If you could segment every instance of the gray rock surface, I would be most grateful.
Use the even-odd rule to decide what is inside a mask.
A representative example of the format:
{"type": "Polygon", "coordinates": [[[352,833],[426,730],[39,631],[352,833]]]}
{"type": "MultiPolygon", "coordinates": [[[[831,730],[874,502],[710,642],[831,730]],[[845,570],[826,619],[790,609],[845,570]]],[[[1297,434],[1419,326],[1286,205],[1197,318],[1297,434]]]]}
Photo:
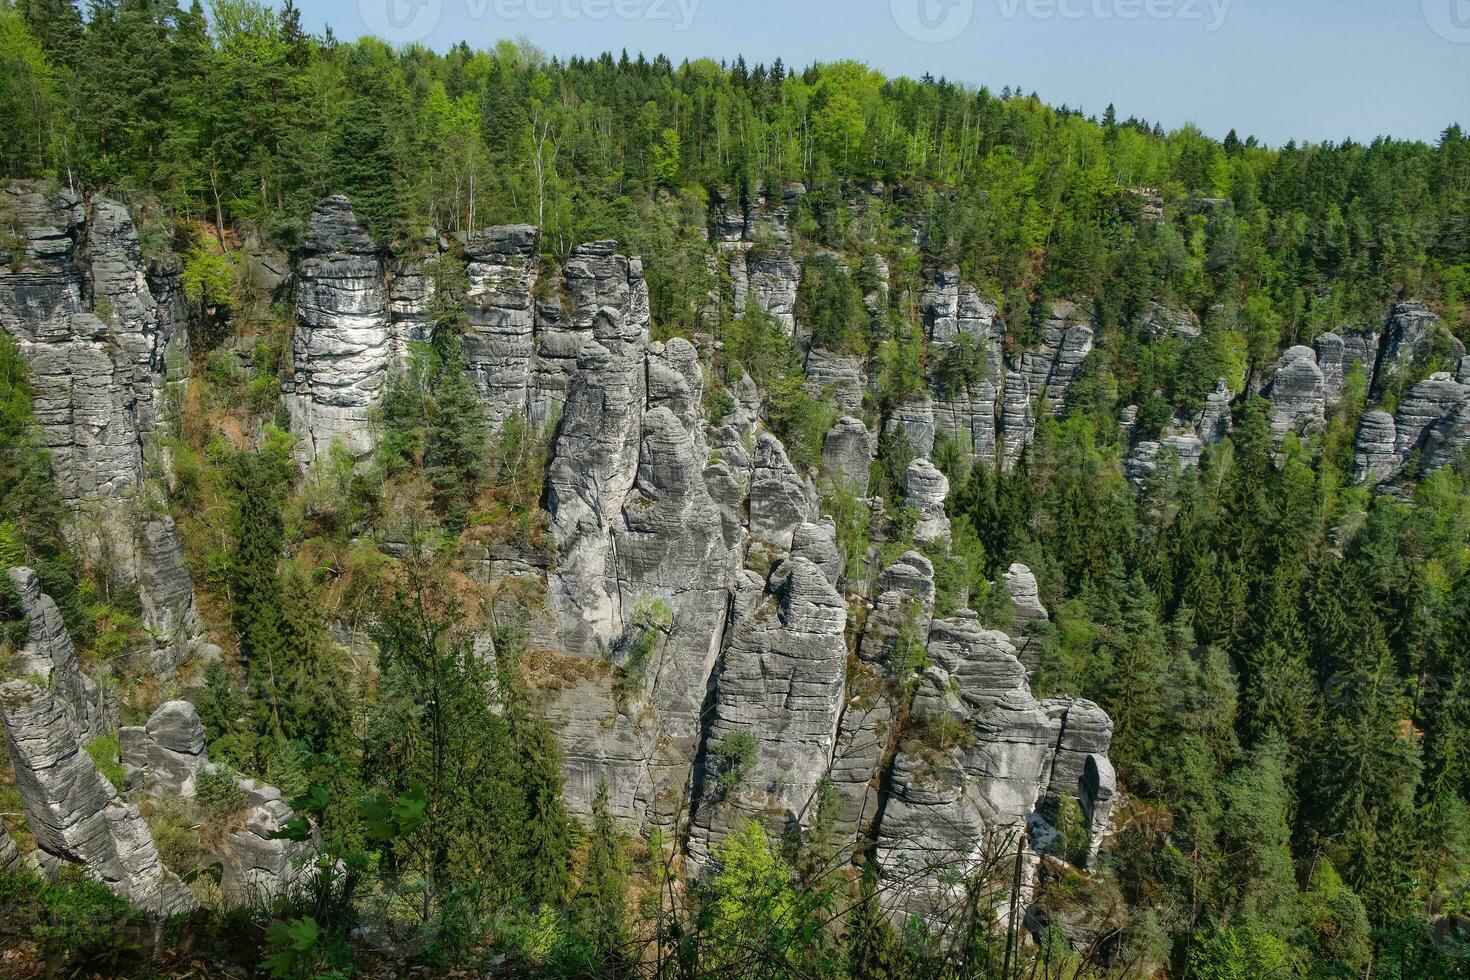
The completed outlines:
{"type": "Polygon", "coordinates": [[[917,511],[919,516],[914,532],[914,541],[920,545],[938,541],[949,544],[952,531],[945,505],[950,489],[949,480],[931,462],[923,458],[916,458],[910,465],[906,473],[905,492],[905,505],[917,511]]]}
{"type": "Polygon", "coordinates": [[[1003,470],[1009,471],[1017,464],[1026,448],[1030,446],[1034,436],[1035,424],[1030,401],[1032,392],[1026,374],[1016,371],[1009,371],[1005,377],[998,439],[999,445],[999,459],[1003,470]]]}
{"type": "Polygon", "coordinates": [[[171,701],[163,704],[151,715],[145,726],[120,729],[120,760],[129,773],[129,788],[140,788],[149,795],[191,798],[195,795],[197,775],[208,763],[205,745],[205,731],[193,704],[185,701],[171,701]]]}
{"type": "Polygon", "coordinates": [[[1206,397],[1206,402],[1195,422],[1195,433],[1199,440],[1206,445],[1220,442],[1228,435],[1232,427],[1231,408],[1232,396],[1225,379],[1217,379],[1214,390],[1206,397]]]}
{"type": "Polygon", "coordinates": [[[1319,434],[1325,430],[1326,393],[1323,374],[1316,362],[1316,355],[1312,348],[1298,346],[1290,349],[1278,360],[1274,377],[1266,392],[1272,406],[1272,431],[1278,443],[1289,434],[1308,436],[1319,434]]]}
{"type": "Polygon", "coordinates": [[[300,462],[308,464],[337,441],[354,458],[365,458],[375,447],[373,415],[385,388],[393,353],[390,338],[389,298],[382,252],[356,217],[347,198],[335,195],[317,204],[311,215],[305,255],[298,268],[297,319],[293,352],[294,367],[293,394],[288,399],[300,462]]]}
{"type": "Polygon", "coordinates": [[[1160,442],[1146,441],[1135,444],[1124,462],[1125,476],[1140,489],[1146,487],[1148,479],[1157,472],[1165,457],[1171,459],[1179,470],[1199,467],[1203,452],[1203,445],[1200,439],[1193,435],[1176,435],[1167,437],[1160,442]]]}
{"type": "Polygon", "coordinates": [[[927,458],[933,455],[936,439],[936,431],[933,400],[928,395],[898,405],[886,420],[884,431],[890,435],[902,433],[911,451],[915,456],[927,458]]]}
{"type": "Polygon", "coordinates": [[[775,834],[810,820],[812,799],[828,771],[837,733],[847,657],[844,635],[846,606],[820,568],[801,556],[783,563],[771,576],[766,598],[736,627],[722,660],[716,681],[699,797],[688,847],[692,861],[700,867],[741,818],[757,819],[775,834]],[[754,737],[757,747],[750,773],[737,785],[732,785],[718,748],[736,731],[754,737]]]}
{"type": "Polygon", "coordinates": [[[1049,620],[1049,615],[1041,601],[1037,581],[1034,575],[1026,565],[1014,562],[1002,576],[1002,582],[1011,598],[1014,627],[1017,633],[1024,633],[1027,626],[1032,622],[1049,620]]]}
{"type": "Polygon", "coordinates": [[[1432,426],[1451,413],[1470,396],[1470,387],[1456,381],[1448,373],[1436,373],[1413,387],[1404,397],[1395,416],[1396,437],[1395,450],[1401,460],[1407,459],[1409,453],[1423,448],[1432,426]]]}
{"type": "Polygon", "coordinates": [[[756,447],[753,476],[749,496],[749,528],[752,536],[786,551],[790,551],[792,536],[796,528],[813,517],[815,508],[806,485],[791,463],[780,440],[768,433],[762,433],[756,447]]]}
{"type": "Polygon", "coordinates": [[[514,412],[529,419],[532,364],[536,351],[536,308],[534,293],[539,274],[538,248],[539,232],[533,225],[487,227],[470,235],[465,244],[466,272],[469,283],[466,299],[467,324],[462,342],[466,363],[484,405],[490,427],[500,427],[514,412]]]}
{"type": "MultiPolygon", "coordinates": [[[[1384,330],[1378,360],[1374,371],[1371,392],[1374,397],[1380,396],[1401,374],[1414,368],[1431,350],[1442,334],[1439,318],[1422,302],[1410,301],[1397,305],[1390,315],[1384,330]]],[[[1461,347],[1456,357],[1465,353],[1461,347]]]]}
{"type": "Polygon", "coordinates": [[[823,447],[823,472],[826,478],[840,483],[859,496],[865,496],[868,490],[869,472],[877,450],[874,441],[866,425],[860,418],[846,416],[839,419],[825,437],[823,447]]]}
{"type": "Polygon", "coordinates": [[[173,565],[162,583],[152,568],[159,550],[177,548],[171,526],[149,530],[141,544],[155,550],[139,552],[138,532],[148,456],[166,389],[182,380],[169,375],[170,365],[187,365],[187,329],[175,256],[152,263],[144,256],[133,221],[125,206],[98,196],[88,205],[68,191],[51,192],[34,183],[18,182],[0,188],[0,214],[19,230],[24,258],[19,262],[0,265],[0,328],[14,340],[27,364],[37,425],[50,456],[58,491],[77,517],[71,535],[83,558],[104,564],[118,580],[142,586],[145,624],[162,637],[188,618],[188,570],[173,565]]]}
{"type": "Polygon", "coordinates": [[[169,916],[192,909],[196,902],[181,881],[163,865],[149,830],[135,807],[124,802],[98,770],[82,747],[68,707],[57,697],[25,681],[13,681],[0,686],[0,705],[17,789],[31,831],[42,854],[43,868],[58,862],[77,864],[115,893],[148,912],[169,916]]]}
{"type": "Polygon", "coordinates": [[[1383,481],[1392,477],[1403,463],[1397,451],[1397,430],[1394,418],[1382,410],[1373,410],[1365,413],[1360,422],[1355,438],[1354,451],[1355,479],[1358,483],[1383,481]]]}
{"type": "Polygon", "coordinates": [[[105,703],[97,686],[81,669],[74,646],[55,602],[43,592],[37,574],[29,568],[19,567],[8,570],[7,575],[19,598],[28,629],[25,642],[15,653],[16,663],[12,676],[35,679],[49,688],[65,708],[72,726],[83,740],[92,740],[105,734],[112,728],[105,703]]]}

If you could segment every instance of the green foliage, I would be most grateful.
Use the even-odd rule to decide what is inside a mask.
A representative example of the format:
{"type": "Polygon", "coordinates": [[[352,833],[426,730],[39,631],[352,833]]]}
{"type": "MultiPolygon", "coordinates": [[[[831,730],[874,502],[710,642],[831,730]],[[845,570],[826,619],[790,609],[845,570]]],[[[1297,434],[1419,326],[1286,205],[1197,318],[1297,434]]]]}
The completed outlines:
{"type": "Polygon", "coordinates": [[[108,781],[117,792],[125,790],[126,774],[119,758],[119,742],[117,734],[113,733],[92,740],[84,746],[87,753],[98,770],[108,781]]]}
{"type": "Polygon", "coordinates": [[[759,741],[753,734],[741,731],[734,731],[725,735],[723,739],[710,750],[715,762],[716,790],[722,798],[732,796],[742,788],[750,776],[758,759],[759,741]]]}
{"type": "Polygon", "coordinates": [[[202,308],[213,307],[228,307],[234,304],[234,272],[227,256],[216,253],[209,249],[197,247],[189,252],[185,258],[182,276],[182,286],[188,299],[202,308]]]}
{"type": "Polygon", "coordinates": [[[102,883],[89,878],[76,866],[65,866],[53,881],[42,880],[25,869],[0,873],[0,908],[5,909],[7,926],[25,930],[57,971],[73,976],[94,975],[126,975],[138,969],[145,960],[135,919],[142,916],[126,901],[116,896],[102,883]]]}
{"type": "Polygon", "coordinates": [[[227,820],[242,811],[248,802],[245,792],[240,787],[235,773],[228,765],[217,765],[212,769],[202,769],[196,777],[197,797],[217,820],[227,820]]]}
{"type": "Polygon", "coordinates": [[[822,252],[806,263],[798,289],[796,316],[799,323],[809,331],[813,346],[833,351],[861,354],[866,352],[866,327],[868,315],[863,305],[861,292],[838,258],[822,252]]]}
{"type": "Polygon", "coordinates": [[[19,175],[44,174],[53,159],[59,124],[54,115],[60,107],[56,70],[20,13],[8,5],[0,8],[0,173],[19,175]]]}

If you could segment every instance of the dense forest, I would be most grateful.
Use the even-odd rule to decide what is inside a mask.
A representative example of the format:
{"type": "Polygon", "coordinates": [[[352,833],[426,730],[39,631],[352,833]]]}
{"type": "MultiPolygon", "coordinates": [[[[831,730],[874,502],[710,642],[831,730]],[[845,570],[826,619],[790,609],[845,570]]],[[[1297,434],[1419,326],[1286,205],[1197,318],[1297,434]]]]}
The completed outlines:
{"type": "MultiPolygon", "coordinates": [[[[1470,977],[1470,461],[1404,476],[1386,493],[1354,477],[1354,438],[1366,410],[1393,409],[1470,337],[1470,135],[1451,125],[1434,145],[1391,139],[1282,147],[1047,105],[1009,85],[998,93],[933,78],[889,78],[861,64],[724,64],[620,53],[559,61],[522,42],[436,51],[306,34],[293,4],[193,0],[0,0],[0,176],[127,202],[149,262],[176,264],[190,313],[186,381],[171,387],[151,485],[179,526],[202,617],[222,655],[188,685],[215,758],[281,787],[299,816],[282,836],[321,839],[320,874],[269,907],[201,910],[143,941],[126,904],[87,879],[0,873],[0,950],[25,949],[78,974],[138,970],[181,976],[191,960],[246,964],[274,977],[423,975],[885,977],[1470,977]],[[713,424],[736,410],[745,376],[759,389],[760,416],[799,470],[819,472],[835,401],[807,383],[800,344],[760,312],[734,313],[730,284],[712,258],[711,213],[800,183],[788,224],[805,265],[794,315],[809,343],[861,359],[863,412],[882,420],[922,389],[961,389],[987,374],[986,354],[961,344],[939,355],[919,325],[926,269],[954,266],[1004,318],[1006,356],[1035,347],[1053,301],[1087,298],[1098,336],[1061,413],[1043,417],[1017,466],[994,467],[945,442],[931,456],[948,480],[952,541],[933,552],[939,608],[968,605],[993,625],[1009,616],[999,577],[1024,561],[1053,615],[1031,626],[1026,651],[1036,694],[1087,697],[1108,712],[1123,803],[1093,876],[1064,882],[1076,903],[1115,902],[1107,942],[1086,947],[1034,922],[1022,931],[972,913],[945,924],[884,914],[864,847],[843,851],[820,824],[772,841],[755,822],[726,838],[711,873],[686,882],[680,829],[637,834],[612,816],[604,792],[583,821],[563,804],[558,733],[540,712],[546,672],[511,582],[472,582],[465,560],[488,541],[535,549],[545,537],[546,462],[555,426],[484,422],[463,364],[463,263],[430,258],[429,331],[376,409],[384,436],[367,460],[327,451],[301,472],[281,394],[291,379],[293,308],[263,282],[259,256],[303,249],[316,202],[344,194],[386,255],[407,258],[490,225],[535,224],[544,261],[565,263],[581,243],[613,239],[645,265],[654,339],[694,338],[710,351],[703,410],[713,424]],[[1319,432],[1281,438],[1263,393],[1280,352],[1330,331],[1372,333],[1408,299],[1428,303],[1445,329],[1440,346],[1383,385],[1353,370],[1319,432]],[[1232,430],[1193,467],[1161,465],[1138,485],[1124,474],[1131,441],[1200,411],[1221,378],[1235,396],[1232,430]],[[1160,305],[1198,320],[1190,341],[1147,324],[1160,305]],[[496,658],[483,658],[468,623],[493,636],[496,658]],[[369,642],[342,642],[342,622],[369,642]]],[[[129,725],[177,693],[125,655],[143,633],[137,596],[100,560],[76,554],[19,349],[0,332],[0,565],[34,567],[86,663],[104,667],[129,725]]],[[[902,483],[915,451],[885,430],[872,468],[875,506],[836,489],[826,497],[853,583],[916,542],[902,483]]],[[[166,865],[190,868],[200,827],[224,824],[243,807],[233,782],[211,780],[192,807],[145,811],[166,865]]],[[[0,588],[1,651],[25,642],[18,597],[0,588]]],[[[0,208],[0,260],[26,262],[24,232],[0,208]]],[[[737,783],[752,747],[726,738],[719,770],[737,783]]],[[[987,894],[1010,870],[966,871],[967,896],[987,894]]],[[[669,632],[657,603],[640,610],[640,638],[669,632]]],[[[0,784],[2,816],[20,811],[10,779],[0,784]]],[[[105,775],[117,745],[92,744],[105,775]]]]}

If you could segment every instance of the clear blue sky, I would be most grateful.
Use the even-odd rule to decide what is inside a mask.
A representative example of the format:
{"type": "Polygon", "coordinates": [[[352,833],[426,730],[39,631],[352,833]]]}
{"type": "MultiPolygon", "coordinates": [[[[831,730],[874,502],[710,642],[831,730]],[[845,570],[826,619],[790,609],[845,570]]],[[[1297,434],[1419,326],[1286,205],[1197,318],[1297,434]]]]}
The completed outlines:
{"type": "Polygon", "coordinates": [[[369,33],[419,40],[440,51],[463,39],[476,48],[523,36],[552,55],[595,54],[605,50],[668,54],[674,61],[698,57],[769,62],[779,55],[794,66],[841,58],[860,59],[888,74],[933,75],[999,90],[1007,84],[1099,115],[1111,101],[1122,116],[1137,115],[1172,128],[1191,121],[1218,138],[1232,128],[1275,145],[1290,140],[1368,140],[1380,134],[1432,140],[1452,121],[1470,126],[1470,0],[297,0],[308,28],[319,32],[328,22],[343,40],[369,33]]]}

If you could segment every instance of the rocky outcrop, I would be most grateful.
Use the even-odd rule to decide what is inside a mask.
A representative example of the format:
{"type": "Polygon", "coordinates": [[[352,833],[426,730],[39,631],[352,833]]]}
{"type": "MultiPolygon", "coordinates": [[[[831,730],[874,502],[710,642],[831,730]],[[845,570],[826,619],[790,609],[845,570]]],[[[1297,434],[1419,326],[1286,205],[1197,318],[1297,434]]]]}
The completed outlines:
{"type": "Polygon", "coordinates": [[[1467,451],[1470,447],[1470,397],[1460,403],[1431,425],[1426,435],[1423,453],[1423,472],[1427,474],[1444,467],[1458,467],[1465,461],[1467,451]]]}
{"type": "Polygon", "coordinates": [[[1194,424],[1196,436],[1202,443],[1208,445],[1220,442],[1228,435],[1232,427],[1231,406],[1232,396],[1225,379],[1217,379],[1214,390],[1206,397],[1206,402],[1194,424]]]}
{"type": "Polygon", "coordinates": [[[1141,332],[1147,336],[1160,337],[1174,336],[1187,341],[1198,338],[1203,330],[1198,317],[1189,309],[1173,308],[1157,303],[1151,303],[1138,321],[1141,332]]]}
{"type": "Polygon", "coordinates": [[[891,438],[902,434],[912,455],[927,458],[933,455],[936,442],[936,431],[933,399],[926,395],[903,403],[895,407],[885,423],[884,432],[891,438]]]}
{"type": "Polygon", "coordinates": [[[1010,597],[1013,611],[1013,622],[1015,631],[1019,634],[1023,633],[1032,622],[1049,620],[1049,615],[1040,599],[1038,583],[1032,571],[1025,564],[1013,563],[1002,577],[1002,583],[1010,597]]]}
{"type": "Polygon", "coordinates": [[[1034,436],[1035,422],[1031,407],[1031,387],[1026,375],[1016,371],[1006,373],[1004,384],[999,433],[999,459],[1002,469],[1009,471],[1018,463],[1022,455],[1031,444],[1034,436]]]}
{"type": "Polygon", "coordinates": [[[365,458],[375,446],[373,411],[381,401],[391,361],[389,302],[383,255],[369,233],[358,221],[347,198],[335,195],[319,203],[312,212],[306,247],[298,270],[293,392],[288,398],[299,459],[307,464],[337,441],[355,458],[365,458]]]}
{"type": "Polygon", "coordinates": [[[470,235],[465,244],[466,273],[469,284],[466,296],[467,322],[462,342],[466,365],[480,395],[490,427],[499,428],[514,412],[530,419],[530,385],[533,359],[536,354],[536,306],[534,294],[539,272],[538,251],[539,230],[529,224],[486,228],[470,235]]]}
{"type": "MultiPolygon", "coordinates": [[[[909,730],[894,759],[890,793],[876,836],[876,853],[888,905],[906,914],[935,915],[954,900],[965,870],[1016,847],[1034,821],[1045,821],[1063,796],[1077,799],[1089,791],[1083,780],[1088,756],[1107,748],[1112,726],[1090,701],[1036,701],[1030,693],[1024,669],[1006,635],[983,629],[972,612],[934,623],[928,637],[929,663],[913,701],[909,730]]],[[[1099,768],[1096,791],[1084,810],[1104,820],[1114,787],[1099,768]]]]}
{"type": "Polygon", "coordinates": [[[1278,360],[1274,377],[1266,392],[1272,406],[1272,430],[1277,442],[1281,442],[1289,433],[1304,436],[1318,435],[1325,430],[1326,393],[1323,374],[1316,361],[1316,355],[1312,348],[1298,346],[1290,349],[1278,360]]]}
{"type": "Polygon", "coordinates": [[[936,440],[947,440],[966,450],[972,458],[994,466],[996,453],[996,420],[1005,330],[996,305],[981,297],[975,286],[961,281],[957,269],[930,270],[920,303],[934,371],[930,381],[934,394],[932,416],[936,440]],[[944,369],[949,358],[963,355],[978,360],[983,369],[976,378],[968,365],[961,384],[944,369]]]}
{"type": "MultiPolygon", "coordinates": [[[[180,548],[171,523],[150,524],[145,516],[145,460],[158,427],[171,364],[187,364],[187,332],[176,258],[169,256],[152,263],[144,254],[131,215],[122,204],[98,197],[88,204],[69,191],[48,192],[36,184],[16,183],[0,192],[0,216],[21,233],[23,259],[0,267],[0,327],[14,340],[27,364],[36,419],[62,497],[77,516],[70,533],[82,557],[100,564],[113,578],[140,586],[145,624],[160,637],[176,638],[192,626],[192,588],[186,568],[167,559],[180,548]]],[[[159,656],[165,669],[177,658],[165,653],[159,656]]]]}
{"type": "Polygon", "coordinates": [[[1423,448],[1431,427],[1440,420],[1455,411],[1456,407],[1470,397],[1470,386],[1459,383],[1446,373],[1437,373],[1413,387],[1404,397],[1395,416],[1396,438],[1395,449],[1400,460],[1406,460],[1410,453],[1423,448]]]}
{"type": "Polygon", "coordinates": [[[806,386],[813,397],[820,398],[830,397],[845,414],[856,415],[861,411],[867,384],[862,357],[840,353],[813,347],[807,353],[805,364],[806,386]]]}
{"type": "Polygon", "coordinates": [[[846,416],[839,419],[825,437],[823,445],[823,472],[826,479],[842,485],[859,496],[866,496],[870,469],[877,450],[871,434],[861,418],[846,416]]]}
{"type": "Polygon", "coordinates": [[[1344,387],[1346,372],[1350,366],[1346,359],[1346,346],[1342,337],[1335,333],[1329,332],[1317,337],[1313,342],[1313,346],[1317,364],[1323,375],[1323,385],[1326,401],[1329,405],[1335,404],[1341,399],[1344,387]]]}
{"type": "Polygon", "coordinates": [[[37,574],[29,568],[11,568],[6,575],[18,595],[27,630],[25,642],[15,653],[16,661],[12,676],[33,678],[55,693],[58,701],[65,708],[71,725],[81,738],[91,740],[107,733],[111,727],[103,698],[97,686],[81,669],[74,646],[55,602],[43,592],[37,574]]]}
{"type": "Polygon", "coordinates": [[[905,505],[918,512],[918,520],[914,530],[914,541],[922,545],[937,542],[949,543],[951,536],[951,525],[944,506],[951,488],[945,475],[926,459],[917,458],[910,465],[906,473],[905,492],[905,505]]]}
{"type": "Polygon", "coordinates": [[[1431,352],[1437,342],[1442,341],[1448,346],[1460,346],[1454,356],[1456,361],[1464,353],[1463,346],[1442,330],[1438,317],[1421,302],[1411,301],[1397,305],[1391,313],[1384,331],[1372,383],[1371,394],[1377,398],[1390,387],[1395,380],[1421,363],[1431,352]]]}
{"type": "Polygon", "coordinates": [[[249,907],[271,902],[286,894],[293,887],[316,873],[315,863],[320,845],[314,827],[311,840],[297,841],[274,837],[297,816],[276,788],[241,777],[237,781],[245,797],[245,812],[237,827],[229,832],[213,854],[206,858],[221,868],[221,892],[225,902],[238,907],[249,907]]]}
{"type": "MultiPolygon", "coordinates": [[[[1051,304],[1047,318],[1042,327],[1039,348],[1022,353],[1020,371],[1027,380],[1030,397],[1037,399],[1053,417],[1061,414],[1072,385],[1080,373],[1083,363],[1094,347],[1094,330],[1087,305],[1068,301],[1056,301],[1051,304]]],[[[1011,395],[1007,388],[1007,401],[1011,395]]]]}
{"type": "Polygon", "coordinates": [[[722,658],[715,689],[689,849],[690,858],[700,867],[740,818],[757,819],[776,835],[807,822],[817,789],[827,775],[837,732],[846,665],[845,604],[821,569],[803,557],[788,559],[772,574],[765,599],[739,623],[722,658]],[[731,739],[737,732],[755,744],[754,759],[741,759],[720,747],[739,744],[731,739]]]}
{"type": "Polygon", "coordinates": [[[789,551],[795,528],[813,518],[815,506],[808,487],[792,465],[780,440],[768,433],[762,433],[757,442],[752,480],[749,495],[749,531],[754,538],[776,546],[783,551],[789,551]]]}
{"type": "Polygon", "coordinates": [[[1172,460],[1179,470],[1198,468],[1203,455],[1203,445],[1200,439],[1193,435],[1175,435],[1167,437],[1159,442],[1145,441],[1135,444],[1124,462],[1124,474],[1133,484],[1141,489],[1145,488],[1150,477],[1157,472],[1166,458],[1172,460]]]}
{"type": "Polygon", "coordinates": [[[69,707],[57,697],[25,681],[13,681],[0,686],[0,704],[17,790],[44,869],[52,872],[62,863],[77,864],[115,893],[146,911],[165,916],[187,911],[196,905],[186,886],[163,864],[147,826],[135,807],[124,802],[82,749],[69,707]]]}
{"type": "Polygon", "coordinates": [[[805,193],[804,185],[788,184],[778,196],[761,193],[744,207],[717,192],[712,201],[712,217],[719,247],[726,257],[726,264],[732,285],[734,312],[738,317],[751,305],[775,319],[790,336],[796,332],[795,309],[802,268],[792,253],[789,223],[792,209],[805,193]]]}
{"type": "Polygon", "coordinates": [[[881,807],[882,765],[899,733],[894,724],[902,710],[901,678],[916,647],[921,647],[929,629],[935,599],[934,564],[917,552],[908,552],[879,574],[875,587],[876,596],[857,649],[855,669],[849,672],[838,736],[829,772],[838,805],[835,826],[848,835],[870,835],[881,807]]]}
{"type": "Polygon", "coordinates": [[[1389,479],[1396,473],[1402,461],[1397,452],[1397,432],[1394,418],[1382,410],[1374,410],[1364,413],[1355,436],[1354,451],[1355,479],[1358,483],[1377,482],[1389,479]]]}
{"type": "Polygon", "coordinates": [[[169,677],[203,640],[203,629],[196,609],[192,580],[186,561],[186,555],[173,518],[166,513],[143,521],[137,537],[140,595],[143,617],[152,638],[152,658],[154,669],[169,677]]]}
{"type": "Polygon", "coordinates": [[[195,797],[197,775],[208,763],[205,744],[205,731],[193,704],[185,701],[170,701],[160,706],[150,717],[145,726],[123,728],[119,730],[120,760],[128,774],[128,789],[141,789],[150,796],[195,797]]]}
{"type": "MultiPolygon", "coordinates": [[[[277,788],[234,774],[245,803],[237,819],[231,821],[224,836],[205,847],[204,864],[220,867],[222,896],[233,906],[250,906],[275,900],[315,871],[314,864],[321,843],[313,827],[311,839],[299,841],[273,836],[296,816],[277,788]]],[[[119,730],[120,760],[128,776],[128,788],[153,797],[195,799],[201,773],[220,774],[223,767],[208,760],[203,727],[193,703],[173,700],[158,707],[144,726],[119,730]]]]}

